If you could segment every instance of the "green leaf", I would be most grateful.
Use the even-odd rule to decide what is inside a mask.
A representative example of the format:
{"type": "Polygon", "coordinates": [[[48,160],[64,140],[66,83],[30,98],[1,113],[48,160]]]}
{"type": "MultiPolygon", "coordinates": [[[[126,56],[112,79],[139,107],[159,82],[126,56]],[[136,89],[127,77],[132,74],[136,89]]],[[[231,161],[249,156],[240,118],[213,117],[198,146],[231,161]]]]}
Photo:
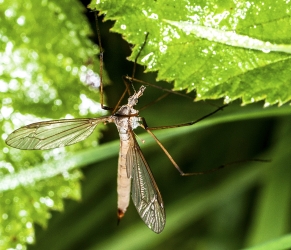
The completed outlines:
{"type": "Polygon", "coordinates": [[[264,100],[266,106],[277,103],[281,104],[290,101],[290,59],[291,35],[289,31],[291,27],[291,18],[290,13],[291,3],[281,0],[275,3],[271,0],[265,1],[227,1],[169,1],[165,0],[157,1],[129,1],[103,0],[96,2],[92,1],[90,8],[99,10],[101,14],[106,14],[105,19],[117,20],[112,30],[121,34],[130,43],[137,45],[130,59],[134,60],[147,32],[149,36],[138,62],[146,66],[148,71],[158,71],[158,80],[174,81],[174,90],[180,90],[185,89],[189,92],[195,90],[197,94],[197,100],[224,98],[225,103],[241,98],[243,104],[264,100]]]}
{"type": "Polygon", "coordinates": [[[80,186],[81,172],[76,169],[61,168],[54,161],[63,158],[66,151],[75,151],[81,148],[96,146],[96,135],[85,142],[69,148],[43,152],[31,151],[21,151],[7,147],[4,142],[7,135],[15,129],[32,122],[46,119],[93,115],[102,114],[97,103],[93,101],[98,95],[94,89],[89,89],[90,82],[86,81],[86,77],[93,77],[93,67],[98,69],[98,64],[92,62],[92,58],[97,55],[98,49],[88,38],[91,33],[89,25],[83,13],[85,8],[77,2],[68,8],[69,1],[40,1],[36,0],[27,2],[16,1],[12,3],[8,1],[0,2],[1,17],[0,38],[1,56],[0,65],[1,76],[0,83],[1,104],[0,113],[0,122],[3,129],[1,145],[0,162],[1,189],[0,196],[0,249],[16,248],[35,241],[34,224],[37,223],[43,227],[47,227],[47,221],[50,217],[50,210],[62,211],[64,207],[64,197],[80,201],[81,195],[80,186]],[[44,169],[39,169],[37,165],[44,161],[48,161],[44,169]],[[59,171],[53,171],[56,167],[59,171]],[[53,165],[49,164],[53,160],[53,165]]]}
{"type": "MultiPolygon", "coordinates": [[[[290,133],[290,126],[286,123],[283,122],[278,124],[279,128],[276,137],[284,138],[278,144],[274,153],[277,157],[273,159],[272,165],[276,166],[263,174],[262,179],[262,188],[260,191],[260,202],[259,200],[255,212],[255,218],[251,227],[248,241],[248,245],[253,245],[264,242],[268,242],[270,239],[274,239],[282,235],[282,232],[285,232],[288,227],[289,229],[289,222],[288,222],[290,210],[290,192],[291,188],[290,179],[291,175],[289,171],[290,164],[288,164],[290,156],[289,142],[289,138],[285,138],[286,133],[290,133]]],[[[269,248],[272,249],[284,249],[281,247],[276,248],[269,248]]]]}
{"type": "Polygon", "coordinates": [[[291,247],[291,235],[289,234],[284,236],[283,236],[276,239],[265,242],[262,244],[257,245],[253,247],[247,248],[244,250],[262,250],[266,249],[273,250],[278,250],[283,249],[281,250],[288,249],[291,247]]]}

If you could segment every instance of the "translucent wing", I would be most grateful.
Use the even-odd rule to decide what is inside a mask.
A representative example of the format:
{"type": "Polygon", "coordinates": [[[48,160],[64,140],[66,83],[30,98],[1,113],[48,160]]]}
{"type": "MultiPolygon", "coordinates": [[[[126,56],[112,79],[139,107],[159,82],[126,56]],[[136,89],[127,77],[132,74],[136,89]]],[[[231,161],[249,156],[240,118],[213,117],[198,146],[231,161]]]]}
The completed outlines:
{"type": "Polygon", "coordinates": [[[130,147],[127,154],[126,161],[127,169],[130,174],[132,178],[132,184],[131,193],[133,202],[140,216],[148,227],[156,233],[160,233],[164,228],[166,220],[164,206],[161,195],[153,176],[149,166],[146,161],[138,144],[132,132],[131,139],[130,147]]]}
{"type": "Polygon", "coordinates": [[[20,149],[48,149],[62,147],[70,145],[78,142],[83,140],[88,137],[99,123],[109,120],[109,117],[100,117],[102,118],[78,119],[68,119],[48,121],[34,123],[20,128],[11,133],[6,140],[6,142],[9,146],[14,147],[20,149]]]}

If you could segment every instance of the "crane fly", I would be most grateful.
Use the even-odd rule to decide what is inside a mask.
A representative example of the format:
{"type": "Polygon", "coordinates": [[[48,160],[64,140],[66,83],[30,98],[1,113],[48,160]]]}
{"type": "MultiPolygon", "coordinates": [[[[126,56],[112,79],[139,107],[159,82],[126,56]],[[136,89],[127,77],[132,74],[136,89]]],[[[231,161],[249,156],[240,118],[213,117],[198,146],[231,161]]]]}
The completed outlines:
{"type": "Polygon", "coordinates": [[[226,105],[219,108],[207,115],[195,121],[177,125],[158,127],[148,127],[144,118],[139,116],[139,112],[133,108],[138,103],[138,99],[143,95],[145,88],[143,85],[128,98],[128,103],[118,108],[121,101],[128,90],[128,83],[125,81],[138,81],[134,77],[135,68],[137,59],[147,40],[148,32],[135,61],[132,77],[123,77],[127,87],[114,110],[103,105],[103,84],[102,80],[103,60],[103,52],[98,22],[96,22],[97,33],[99,42],[100,52],[100,80],[101,108],[108,110],[113,110],[112,115],[95,118],[88,118],[66,119],[38,122],[27,125],[16,130],[9,135],[6,140],[6,144],[12,147],[24,150],[44,150],[68,146],[79,142],[90,136],[98,124],[103,123],[115,123],[120,137],[120,147],[118,163],[118,178],[117,182],[118,204],[118,210],[117,215],[119,220],[123,217],[128,207],[131,193],[132,200],[140,216],[144,222],[150,229],[156,233],[161,233],[165,227],[166,219],[164,204],[159,190],[149,166],[139,146],[134,134],[133,130],[141,125],[155,140],[182,176],[199,175],[205,172],[188,173],[184,173],[158,139],[151,131],[152,130],[172,128],[192,125],[223,109],[226,105]]]}
{"type": "Polygon", "coordinates": [[[156,233],[162,232],[165,226],[166,220],[164,204],[159,190],[149,166],[145,159],[132,130],[140,126],[150,133],[182,176],[201,174],[203,172],[189,173],[184,173],[166,150],[161,143],[151,131],[152,130],[172,128],[191,125],[221,110],[224,106],[217,109],[211,113],[193,122],[178,125],[159,127],[148,127],[144,118],[139,116],[138,111],[133,108],[138,102],[139,97],[143,95],[145,87],[141,85],[140,89],[128,98],[128,103],[122,106],[113,115],[96,118],[88,118],[66,119],[38,122],[27,125],[16,130],[9,135],[6,140],[6,144],[12,147],[24,150],[44,150],[68,146],[79,142],[89,137],[99,123],[115,123],[120,137],[120,147],[118,165],[117,191],[118,195],[118,210],[117,215],[119,220],[123,217],[129,204],[130,196],[130,192],[134,204],[140,216],[144,222],[150,229],[156,233]]]}
{"type": "Polygon", "coordinates": [[[20,149],[33,150],[37,149],[42,150],[68,146],[86,139],[94,130],[99,123],[115,123],[120,137],[120,147],[118,165],[118,179],[117,183],[118,199],[118,219],[120,220],[124,215],[129,204],[130,194],[130,189],[133,202],[140,216],[148,227],[156,233],[160,233],[164,228],[166,219],[163,201],[161,195],[149,166],[145,159],[133,133],[133,129],[137,128],[140,124],[141,119],[138,115],[138,111],[133,108],[137,103],[139,97],[143,95],[145,87],[141,86],[139,90],[129,97],[128,103],[120,107],[113,115],[97,118],[64,119],[60,120],[46,121],[34,123],[20,128],[11,133],[6,140],[7,145],[20,149]]]}

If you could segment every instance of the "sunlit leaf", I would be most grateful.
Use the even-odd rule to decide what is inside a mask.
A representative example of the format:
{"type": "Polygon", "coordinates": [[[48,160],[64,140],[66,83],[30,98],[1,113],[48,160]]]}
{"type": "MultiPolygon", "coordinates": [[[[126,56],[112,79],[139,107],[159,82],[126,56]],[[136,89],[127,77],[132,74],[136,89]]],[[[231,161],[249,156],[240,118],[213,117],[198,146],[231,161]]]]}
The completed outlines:
{"type": "MultiPolygon", "coordinates": [[[[2,133],[0,160],[1,191],[0,196],[0,236],[0,249],[16,248],[35,241],[34,224],[38,224],[45,227],[50,216],[50,210],[62,211],[64,207],[64,197],[77,200],[81,198],[79,181],[83,175],[76,169],[64,169],[58,172],[50,171],[52,166],[48,163],[40,174],[36,166],[41,162],[61,159],[65,153],[65,149],[43,152],[36,152],[15,150],[5,145],[4,140],[13,130],[27,124],[45,119],[59,118],[91,115],[96,116],[101,114],[98,103],[93,101],[98,99],[97,91],[90,91],[93,76],[98,77],[92,70],[99,67],[92,60],[98,51],[97,47],[90,41],[89,36],[91,32],[84,13],[85,9],[78,1],[71,5],[69,1],[31,1],[25,2],[17,1],[11,2],[3,0],[0,4],[1,15],[0,40],[0,69],[1,73],[0,86],[1,101],[0,118],[2,133]]],[[[81,145],[74,148],[91,147],[97,144],[96,135],[81,145]]],[[[61,169],[59,165],[53,164],[57,168],[61,169]]]]}
{"type": "Polygon", "coordinates": [[[169,1],[165,0],[140,2],[135,0],[131,1],[102,0],[97,2],[93,0],[90,7],[106,14],[105,19],[117,20],[112,30],[121,34],[130,43],[138,45],[131,58],[133,60],[148,31],[149,35],[147,45],[143,51],[139,62],[147,67],[146,71],[158,71],[158,80],[173,81],[175,90],[197,91],[197,100],[224,98],[227,103],[241,97],[243,104],[264,100],[268,105],[277,103],[281,104],[290,101],[291,95],[290,83],[291,77],[290,70],[291,24],[291,3],[281,0],[276,2],[270,1],[235,1],[231,0],[225,1],[169,1]]]}

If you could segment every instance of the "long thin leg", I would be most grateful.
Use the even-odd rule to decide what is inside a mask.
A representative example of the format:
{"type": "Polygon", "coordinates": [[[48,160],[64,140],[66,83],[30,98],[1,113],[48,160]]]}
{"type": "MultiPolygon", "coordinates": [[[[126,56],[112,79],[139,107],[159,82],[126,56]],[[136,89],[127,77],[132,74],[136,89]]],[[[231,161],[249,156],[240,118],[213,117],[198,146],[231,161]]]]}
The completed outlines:
{"type": "Polygon", "coordinates": [[[144,85],[147,85],[166,92],[177,95],[193,100],[196,98],[194,97],[192,97],[188,95],[174,91],[167,89],[161,87],[144,81],[137,79],[133,77],[126,76],[125,78],[129,80],[131,82],[135,82],[140,83],[144,85]]]}
{"type": "Polygon", "coordinates": [[[126,87],[123,93],[119,99],[114,109],[113,108],[113,113],[115,113],[120,106],[121,102],[124,98],[127,92],[130,97],[131,95],[131,94],[128,82],[123,78],[125,77],[122,77],[124,83],[126,87]]]}
{"type": "Polygon", "coordinates": [[[95,14],[95,19],[97,35],[98,37],[99,47],[100,53],[99,51],[100,57],[100,91],[100,98],[101,108],[105,110],[111,110],[113,109],[104,105],[103,87],[103,55],[104,51],[101,42],[101,36],[99,27],[98,22],[98,16],[96,11],[95,14]]]}
{"type": "Polygon", "coordinates": [[[190,126],[216,113],[224,108],[229,105],[223,105],[214,111],[194,121],[193,121],[186,123],[174,125],[165,126],[153,127],[148,127],[148,126],[143,118],[142,119],[144,125],[146,130],[156,130],[172,128],[182,127],[186,126],[190,126]]]}
{"type": "Polygon", "coordinates": [[[145,46],[148,38],[149,33],[147,33],[145,37],[145,39],[135,59],[132,73],[132,77],[130,78],[126,77],[128,76],[123,76],[123,81],[126,87],[122,95],[117,103],[116,107],[113,109],[113,113],[115,113],[120,105],[121,101],[122,101],[126,94],[127,92],[130,97],[131,94],[129,86],[131,85],[135,92],[135,90],[131,80],[129,79],[134,79],[134,76],[136,71],[136,67],[137,61],[141,53],[141,52],[145,46]]]}
{"type": "Polygon", "coordinates": [[[137,61],[141,53],[141,52],[144,48],[146,44],[148,37],[149,33],[146,33],[145,39],[135,59],[134,64],[132,75],[131,79],[134,79],[136,68],[137,61]]]}
{"type": "MultiPolygon", "coordinates": [[[[178,171],[179,171],[180,175],[184,176],[185,174],[180,168],[176,162],[174,160],[170,154],[158,139],[152,132],[144,127],[149,134],[154,138],[157,143],[161,148],[164,152],[175,167],[178,171]]],[[[142,117],[141,117],[143,122],[145,122],[144,118],[142,117]]]]}
{"type": "MultiPolygon", "coordinates": [[[[148,39],[149,33],[146,33],[145,39],[135,59],[134,64],[133,70],[132,72],[132,76],[124,76],[124,79],[126,79],[132,84],[132,83],[133,81],[136,82],[150,86],[164,91],[170,93],[182,96],[193,100],[194,98],[189,96],[185,94],[184,94],[160,87],[150,83],[144,82],[146,81],[139,80],[135,78],[136,67],[137,61],[141,53],[145,46],[148,39]]],[[[133,89],[134,88],[133,84],[132,87],[133,85],[133,89]]]]}
{"type": "MultiPolygon", "coordinates": [[[[124,98],[127,92],[130,95],[129,85],[125,79],[124,77],[123,80],[126,86],[126,88],[119,100],[115,106],[115,108],[108,107],[104,105],[104,101],[103,82],[103,56],[104,50],[102,46],[100,30],[98,22],[98,16],[96,11],[95,14],[95,19],[97,35],[99,44],[100,54],[100,98],[101,108],[107,110],[112,110],[112,113],[115,113],[119,107],[121,102],[124,98]]],[[[135,65],[134,66],[134,73],[135,71],[135,65]]],[[[136,63],[137,59],[136,57],[135,63],[136,63]]],[[[141,52],[139,52],[138,57],[140,53],[141,52]]],[[[142,49],[144,46],[143,44],[142,49]]]]}
{"type": "MultiPolygon", "coordinates": [[[[258,159],[242,160],[236,161],[221,165],[215,168],[210,169],[205,171],[197,172],[186,173],[182,171],[178,164],[175,161],[167,150],[162,144],[159,140],[151,131],[147,125],[145,119],[142,117],[140,117],[142,124],[141,126],[150,134],[161,148],[172,163],[176,169],[177,169],[181,176],[188,176],[201,175],[210,173],[215,172],[223,168],[233,165],[246,162],[270,162],[271,160],[258,159]]],[[[198,121],[200,121],[205,118],[209,116],[209,115],[208,115],[199,119],[195,122],[193,123],[189,122],[191,123],[179,124],[183,126],[185,126],[192,125],[198,121]]],[[[218,111],[219,109],[214,112],[213,111],[210,115],[218,111]]],[[[174,128],[174,126],[170,126],[170,128],[174,128]]],[[[167,127],[162,127],[163,130],[167,127]]],[[[177,127],[182,127],[178,125],[177,127]]]]}
{"type": "MultiPolygon", "coordinates": [[[[180,168],[176,162],[174,160],[170,154],[158,139],[151,131],[152,130],[165,129],[170,128],[174,128],[186,126],[190,126],[214,114],[220,110],[221,110],[228,105],[223,105],[225,106],[220,107],[214,111],[200,118],[195,121],[190,122],[181,124],[168,126],[154,127],[148,127],[148,126],[145,119],[142,117],[140,117],[140,118],[142,122],[142,127],[154,138],[157,143],[161,148],[167,156],[172,163],[182,176],[193,175],[199,175],[203,173],[204,172],[190,173],[184,173],[180,168]]],[[[220,169],[221,168],[220,166],[217,170],[220,169]]],[[[213,170],[213,171],[217,171],[215,170],[213,170]]]]}
{"type": "Polygon", "coordinates": [[[169,95],[171,93],[165,93],[165,94],[161,96],[154,101],[151,102],[147,104],[138,110],[141,111],[158,102],[169,95]]]}
{"type": "MultiPolygon", "coordinates": [[[[115,108],[112,108],[104,105],[103,78],[103,56],[104,50],[102,46],[100,30],[98,22],[98,15],[96,11],[95,14],[95,18],[97,35],[99,44],[100,54],[100,98],[101,108],[107,110],[113,110],[112,113],[115,113],[120,106],[121,102],[124,98],[127,92],[129,96],[131,95],[129,86],[129,82],[134,90],[134,87],[132,83],[132,81],[144,84],[159,89],[168,93],[170,93],[185,97],[191,99],[191,100],[196,99],[187,95],[157,86],[153,84],[142,81],[135,78],[136,67],[137,61],[140,55],[146,44],[148,37],[149,33],[146,33],[145,39],[135,59],[133,68],[132,75],[131,77],[127,76],[123,76],[123,81],[126,87],[126,88],[116,105],[115,108]]],[[[163,97],[158,99],[159,100],[165,97],[167,95],[163,95],[163,97]]]]}

